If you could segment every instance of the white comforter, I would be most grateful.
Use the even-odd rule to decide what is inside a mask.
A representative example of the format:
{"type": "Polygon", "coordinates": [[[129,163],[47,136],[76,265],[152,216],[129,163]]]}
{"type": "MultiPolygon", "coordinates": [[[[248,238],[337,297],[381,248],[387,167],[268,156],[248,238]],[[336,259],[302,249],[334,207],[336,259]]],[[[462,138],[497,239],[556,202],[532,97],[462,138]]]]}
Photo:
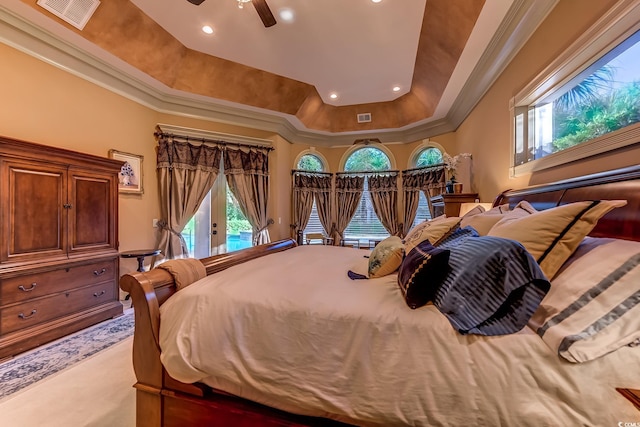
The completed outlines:
{"type": "Polygon", "coordinates": [[[459,335],[433,305],[411,311],[404,302],[394,274],[380,279],[351,281],[346,272],[357,264],[366,265],[366,251],[349,248],[322,246],[302,246],[236,266],[195,283],[170,298],[161,308],[160,340],[164,365],[171,376],[183,382],[202,382],[218,389],[289,412],[332,418],[361,425],[488,426],[617,426],[619,422],[640,422],[640,414],[614,387],[640,387],[640,347],[626,347],[592,362],[574,365],[561,359],[528,327],[516,335],[493,337],[459,335]]]}

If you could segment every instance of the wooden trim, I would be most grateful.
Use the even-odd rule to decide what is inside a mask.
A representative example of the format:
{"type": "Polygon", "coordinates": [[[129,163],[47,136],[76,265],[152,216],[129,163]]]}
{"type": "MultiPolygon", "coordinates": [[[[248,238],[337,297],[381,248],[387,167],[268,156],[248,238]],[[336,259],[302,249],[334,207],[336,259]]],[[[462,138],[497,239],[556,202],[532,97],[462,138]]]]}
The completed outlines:
{"type": "Polygon", "coordinates": [[[616,388],[616,390],[620,393],[632,403],[639,411],[640,409],[640,390],[632,389],[620,388],[616,388]]]}

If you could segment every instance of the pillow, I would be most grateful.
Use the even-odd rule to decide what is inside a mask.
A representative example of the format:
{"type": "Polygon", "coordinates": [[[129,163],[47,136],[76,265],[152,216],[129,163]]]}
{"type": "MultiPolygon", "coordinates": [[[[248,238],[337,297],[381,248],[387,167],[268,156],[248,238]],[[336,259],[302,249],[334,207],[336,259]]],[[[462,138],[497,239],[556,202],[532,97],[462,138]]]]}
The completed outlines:
{"type": "Polygon", "coordinates": [[[385,276],[394,272],[400,267],[404,254],[404,245],[401,239],[396,236],[392,236],[385,239],[376,245],[369,257],[368,272],[370,278],[376,278],[385,276]]]}
{"type": "Polygon", "coordinates": [[[502,219],[504,214],[510,212],[508,203],[493,208],[480,214],[469,216],[466,215],[462,217],[460,225],[463,228],[469,226],[473,227],[480,235],[487,235],[489,231],[496,223],[502,219]]]}
{"type": "Polygon", "coordinates": [[[478,233],[472,226],[468,226],[463,228],[458,228],[447,236],[442,239],[438,242],[438,247],[445,249],[448,249],[452,247],[463,243],[466,239],[474,237],[479,237],[478,233]]]}
{"type": "Polygon", "coordinates": [[[530,321],[529,326],[536,331],[547,345],[561,357],[571,362],[578,363],[593,360],[627,345],[631,345],[640,338],[640,243],[615,239],[595,238],[586,237],[562,268],[552,283],[551,289],[530,321]]]}
{"type": "Polygon", "coordinates": [[[558,270],[574,251],[583,239],[595,226],[598,220],[612,209],[626,205],[626,200],[602,200],[577,202],[541,211],[519,218],[514,218],[506,216],[492,227],[488,235],[516,240],[522,243],[537,261],[548,278],[553,278],[558,270]]]}
{"type": "Polygon", "coordinates": [[[439,218],[421,223],[412,229],[407,235],[404,240],[405,248],[405,252],[408,253],[422,241],[429,240],[434,246],[437,245],[438,241],[447,236],[451,232],[455,230],[460,222],[460,217],[439,218]]]}
{"type": "Polygon", "coordinates": [[[460,244],[450,246],[449,273],[437,290],[433,304],[444,314],[455,329],[462,334],[501,335],[518,332],[525,327],[548,291],[550,285],[536,262],[520,243],[512,240],[486,236],[467,238],[460,244]]]}
{"type": "Polygon", "coordinates": [[[178,291],[184,288],[194,282],[202,278],[206,277],[206,269],[200,260],[193,258],[184,258],[182,259],[176,259],[167,261],[161,264],[156,267],[168,271],[173,277],[178,291]]]}
{"type": "Polygon", "coordinates": [[[435,292],[448,272],[448,263],[450,251],[444,249],[436,248],[430,244],[428,239],[417,244],[411,251],[407,253],[400,266],[398,276],[398,283],[407,304],[410,308],[415,309],[423,306],[433,299],[435,292]]]}

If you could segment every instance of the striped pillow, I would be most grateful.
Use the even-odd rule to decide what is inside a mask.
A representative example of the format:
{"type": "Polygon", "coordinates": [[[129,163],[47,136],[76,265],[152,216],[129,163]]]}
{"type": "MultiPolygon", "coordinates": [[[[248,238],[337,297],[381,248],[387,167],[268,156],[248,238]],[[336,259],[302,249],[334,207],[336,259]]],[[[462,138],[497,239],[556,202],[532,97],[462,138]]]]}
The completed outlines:
{"type": "Polygon", "coordinates": [[[423,306],[433,299],[435,292],[448,272],[449,251],[442,249],[433,247],[427,239],[408,252],[403,260],[398,273],[398,283],[407,304],[410,308],[415,309],[423,306]]]}
{"type": "Polygon", "coordinates": [[[437,292],[433,303],[442,312],[457,331],[464,334],[499,335],[514,333],[525,327],[542,300],[549,288],[549,284],[534,259],[518,242],[494,237],[483,236],[466,238],[461,244],[446,244],[439,247],[451,251],[449,262],[451,268],[450,272],[437,292]]]}
{"type": "Polygon", "coordinates": [[[551,289],[532,318],[529,324],[552,350],[568,361],[576,363],[589,361],[636,342],[640,339],[640,242],[586,237],[552,282],[551,289]]]}
{"type": "Polygon", "coordinates": [[[517,219],[510,218],[509,214],[490,229],[488,235],[510,239],[518,241],[529,251],[540,265],[546,276],[550,279],[554,277],[558,270],[574,251],[583,239],[595,226],[600,218],[613,209],[627,204],[626,200],[602,200],[577,202],[533,213],[517,219]]]}

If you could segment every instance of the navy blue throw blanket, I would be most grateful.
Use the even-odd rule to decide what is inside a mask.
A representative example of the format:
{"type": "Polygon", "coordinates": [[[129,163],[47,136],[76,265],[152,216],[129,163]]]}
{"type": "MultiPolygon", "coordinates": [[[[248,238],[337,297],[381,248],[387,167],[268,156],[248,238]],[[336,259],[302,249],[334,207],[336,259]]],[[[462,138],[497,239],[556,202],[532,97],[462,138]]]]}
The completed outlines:
{"type": "Polygon", "coordinates": [[[437,247],[450,250],[449,265],[451,269],[436,293],[434,304],[445,315],[456,330],[463,334],[500,335],[518,332],[525,326],[550,288],[550,284],[533,258],[520,243],[512,240],[489,236],[469,237],[462,242],[451,241],[437,247]]]}

